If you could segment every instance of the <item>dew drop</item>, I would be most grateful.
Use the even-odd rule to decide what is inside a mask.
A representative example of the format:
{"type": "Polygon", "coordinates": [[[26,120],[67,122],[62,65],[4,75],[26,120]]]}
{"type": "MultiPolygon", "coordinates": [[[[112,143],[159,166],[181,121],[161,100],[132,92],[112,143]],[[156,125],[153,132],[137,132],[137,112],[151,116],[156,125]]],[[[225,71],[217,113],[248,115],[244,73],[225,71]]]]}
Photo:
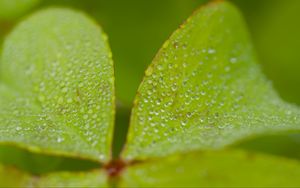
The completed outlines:
{"type": "Polygon", "coordinates": [[[160,105],[161,103],[161,99],[158,99],[156,102],[157,105],[160,105]]]}
{"type": "Polygon", "coordinates": [[[231,58],[230,59],[230,63],[234,64],[235,63],[237,62],[237,58],[233,57],[231,58]]]}
{"type": "Polygon", "coordinates": [[[230,67],[228,66],[226,66],[225,69],[226,72],[229,72],[230,71],[230,67]]]}
{"type": "Polygon", "coordinates": [[[176,91],[177,89],[177,85],[175,84],[173,84],[171,88],[172,91],[176,91]]]}
{"type": "Polygon", "coordinates": [[[178,49],[179,45],[178,42],[174,42],[173,45],[175,49],[178,49]]]}
{"type": "Polygon", "coordinates": [[[59,137],[57,139],[58,144],[59,142],[60,144],[63,140],[63,138],[59,137]]]}
{"type": "Polygon", "coordinates": [[[158,70],[162,70],[163,68],[163,66],[162,65],[158,65],[157,68],[158,70]]]}
{"type": "Polygon", "coordinates": [[[100,160],[104,160],[105,159],[105,155],[101,154],[99,156],[100,160]]]}
{"type": "Polygon", "coordinates": [[[210,54],[214,54],[216,51],[216,50],[211,48],[209,49],[208,50],[209,55],[210,54]]]}

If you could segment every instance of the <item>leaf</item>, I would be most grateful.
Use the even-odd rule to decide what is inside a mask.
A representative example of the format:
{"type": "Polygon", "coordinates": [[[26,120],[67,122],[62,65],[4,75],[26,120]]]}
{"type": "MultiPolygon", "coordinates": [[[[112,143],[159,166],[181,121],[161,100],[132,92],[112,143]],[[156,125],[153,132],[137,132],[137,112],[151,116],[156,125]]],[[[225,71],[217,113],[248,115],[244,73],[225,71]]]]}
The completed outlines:
{"type": "Polygon", "coordinates": [[[282,158],[265,155],[254,154],[237,150],[227,151],[203,152],[197,152],[181,155],[174,155],[163,159],[153,160],[148,163],[142,163],[127,169],[123,175],[121,187],[201,187],[210,187],[214,186],[221,187],[230,187],[234,186],[241,187],[290,187],[288,186],[296,187],[300,186],[300,182],[299,178],[300,172],[300,165],[299,161],[287,160],[282,158]]]}
{"type": "Polygon", "coordinates": [[[13,168],[0,165],[0,187],[108,187],[106,174],[102,171],[98,171],[82,172],[65,172],[53,173],[46,175],[41,176],[37,176],[31,175],[13,168]]]}
{"type": "Polygon", "coordinates": [[[36,183],[36,187],[42,187],[40,188],[47,187],[109,187],[107,182],[107,178],[105,172],[101,170],[101,171],[84,172],[78,173],[70,173],[66,172],[62,173],[56,173],[44,176],[39,179],[36,183]]]}
{"type": "Polygon", "coordinates": [[[181,26],[162,47],[145,73],[145,77],[139,88],[134,104],[126,147],[122,155],[128,159],[142,159],[150,157],[166,156],[171,153],[221,148],[243,139],[264,134],[273,134],[283,131],[300,131],[300,111],[297,107],[284,103],[274,91],[271,85],[261,72],[256,59],[244,22],[236,8],[227,2],[214,2],[200,9],[181,26]]]}
{"type": "Polygon", "coordinates": [[[34,153],[20,149],[16,147],[11,146],[7,146],[3,145],[5,146],[0,146],[0,164],[8,166],[14,166],[20,170],[25,171],[29,173],[37,175],[44,174],[61,171],[73,171],[71,172],[80,171],[86,171],[96,169],[100,169],[101,163],[88,160],[84,160],[79,158],[65,157],[60,156],[60,157],[50,155],[40,154],[34,153]]]}
{"type": "Polygon", "coordinates": [[[130,109],[138,87],[143,77],[143,72],[146,68],[160,46],[169,35],[193,10],[193,9],[207,0],[183,0],[159,0],[143,1],[137,0],[115,1],[98,0],[98,6],[94,8],[93,14],[106,29],[106,31],[111,40],[110,41],[114,55],[116,78],[116,96],[119,102],[118,104],[130,107],[130,109]]]}
{"type": "MultiPolygon", "coordinates": [[[[254,43],[260,59],[265,75],[274,82],[274,87],[279,93],[284,100],[298,104],[300,104],[299,91],[300,78],[298,72],[300,70],[299,63],[300,57],[297,52],[300,42],[298,35],[300,27],[296,24],[298,20],[300,4],[299,1],[264,0],[266,1],[257,0],[247,1],[233,0],[241,9],[246,18],[247,23],[249,23],[250,30],[253,35],[254,43]]],[[[246,141],[246,147],[264,152],[269,152],[295,158],[300,158],[300,151],[293,148],[298,148],[300,138],[300,134],[297,135],[288,136],[277,135],[269,137],[254,138],[246,141]]],[[[245,146],[242,142],[243,147],[245,146]]]]}
{"type": "Polygon", "coordinates": [[[0,0],[0,20],[11,20],[16,18],[22,15],[35,6],[41,1],[39,0],[0,0]]]}
{"type": "Polygon", "coordinates": [[[5,167],[0,164],[0,187],[24,187],[24,185],[26,185],[29,180],[30,182],[30,177],[28,174],[18,171],[18,170],[11,167],[5,167]]]}
{"type": "Polygon", "coordinates": [[[84,0],[44,0],[40,6],[63,6],[74,7],[89,13],[94,18],[103,26],[110,39],[111,46],[114,56],[116,83],[116,95],[118,102],[118,106],[124,106],[130,108],[138,87],[143,77],[143,72],[165,39],[195,8],[207,0],[163,0],[165,1],[157,0],[146,1],[134,0],[119,1],[117,0],[84,0]]]}
{"type": "Polygon", "coordinates": [[[81,157],[101,161],[109,161],[114,117],[114,87],[113,66],[110,49],[107,43],[107,38],[96,24],[84,15],[75,11],[63,9],[48,9],[37,13],[20,23],[8,37],[4,46],[1,64],[0,75],[3,82],[0,86],[0,142],[6,144],[12,144],[33,152],[81,157]]]}
{"type": "Polygon", "coordinates": [[[114,63],[116,83],[116,104],[117,109],[115,129],[115,142],[113,153],[116,157],[119,153],[120,148],[124,143],[126,137],[131,108],[135,94],[143,76],[143,72],[149,63],[155,53],[165,39],[193,10],[197,6],[208,0],[163,0],[165,1],[157,0],[146,1],[134,0],[119,1],[111,0],[110,1],[104,0],[84,0],[43,0],[39,7],[52,6],[59,7],[64,6],[76,8],[86,12],[105,28],[105,31],[109,37],[112,50],[114,53],[114,63]]]}

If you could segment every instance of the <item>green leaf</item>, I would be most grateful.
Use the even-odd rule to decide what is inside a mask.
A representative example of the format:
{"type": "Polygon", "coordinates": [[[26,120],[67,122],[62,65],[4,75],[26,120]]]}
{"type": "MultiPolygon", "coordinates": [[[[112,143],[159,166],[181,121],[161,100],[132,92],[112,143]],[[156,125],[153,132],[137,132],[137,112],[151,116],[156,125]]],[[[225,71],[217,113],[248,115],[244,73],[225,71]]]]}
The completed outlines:
{"type": "Polygon", "coordinates": [[[300,58],[298,51],[300,47],[300,36],[299,38],[300,27],[298,21],[300,15],[299,11],[300,7],[300,1],[288,0],[289,1],[273,0],[254,0],[250,1],[232,0],[239,6],[245,15],[246,19],[249,24],[252,35],[253,33],[254,44],[258,53],[265,75],[274,82],[274,86],[284,100],[300,105],[300,87],[299,89],[300,81],[299,73],[300,68],[299,64],[300,58]]]}
{"type": "MultiPolygon", "coordinates": [[[[35,185],[42,188],[45,187],[109,187],[108,184],[107,178],[105,172],[101,170],[99,171],[100,170],[96,171],[87,172],[75,173],[70,173],[66,172],[62,173],[54,173],[49,175],[43,176],[36,181],[35,185]]],[[[34,179],[33,182],[34,184],[34,179]]]]}
{"type": "Polygon", "coordinates": [[[116,78],[116,96],[120,106],[123,105],[131,108],[133,100],[139,85],[143,77],[143,72],[148,66],[156,52],[164,41],[178,26],[187,16],[191,14],[194,9],[207,0],[162,0],[153,0],[149,1],[131,0],[122,1],[114,0],[97,0],[98,5],[92,11],[93,16],[102,23],[105,28],[107,33],[111,40],[110,41],[114,55],[116,78]]]}
{"type": "Polygon", "coordinates": [[[108,187],[107,178],[105,172],[101,170],[86,172],[66,172],[52,173],[47,175],[39,176],[34,176],[18,170],[11,167],[3,166],[0,163],[0,187],[108,187]]]}
{"type": "Polygon", "coordinates": [[[222,187],[230,187],[234,186],[241,187],[287,187],[291,186],[296,187],[300,186],[300,182],[299,178],[300,172],[300,165],[299,161],[287,160],[283,158],[275,157],[266,155],[256,154],[232,150],[231,151],[197,152],[187,154],[170,156],[166,158],[152,160],[147,163],[138,164],[124,171],[122,180],[121,187],[198,187],[209,187],[213,186],[222,187]]]}
{"type": "Polygon", "coordinates": [[[14,168],[10,167],[6,167],[0,164],[0,187],[24,187],[25,184],[26,186],[28,181],[29,182],[31,177],[28,174],[21,172],[18,170],[14,168]]]}
{"type": "Polygon", "coordinates": [[[194,9],[208,0],[153,0],[149,1],[131,0],[122,1],[116,0],[83,0],[43,0],[40,6],[67,6],[82,10],[88,13],[100,23],[104,28],[110,39],[111,46],[114,56],[116,83],[116,95],[118,102],[118,106],[124,106],[130,108],[138,87],[143,77],[143,72],[163,42],[169,35],[194,9]]]}
{"type": "Polygon", "coordinates": [[[97,162],[92,161],[88,160],[84,160],[79,158],[65,157],[60,156],[60,157],[49,155],[34,153],[11,146],[5,146],[7,145],[1,146],[0,144],[0,164],[8,166],[14,166],[20,170],[25,171],[32,174],[37,174],[37,175],[61,171],[84,171],[96,169],[99,169],[101,165],[97,162]]]}
{"type": "Polygon", "coordinates": [[[14,19],[22,15],[35,6],[41,1],[39,0],[0,0],[0,20],[9,20],[14,19]]]}
{"type": "Polygon", "coordinates": [[[84,15],[75,11],[60,9],[48,9],[34,14],[26,20],[18,25],[8,37],[4,45],[0,72],[2,83],[0,87],[0,143],[11,144],[34,152],[75,156],[101,161],[109,161],[114,119],[114,87],[113,64],[109,47],[107,43],[107,38],[96,24],[84,15]]]}
{"type": "Polygon", "coordinates": [[[145,77],[139,88],[134,104],[127,143],[123,156],[128,159],[165,156],[169,153],[220,148],[231,144],[239,140],[264,134],[270,134],[282,131],[300,131],[300,111],[297,107],[284,103],[274,91],[271,85],[261,72],[256,59],[244,22],[236,8],[227,2],[214,2],[200,9],[178,30],[173,34],[158,53],[152,63],[145,72],[145,77]]]}

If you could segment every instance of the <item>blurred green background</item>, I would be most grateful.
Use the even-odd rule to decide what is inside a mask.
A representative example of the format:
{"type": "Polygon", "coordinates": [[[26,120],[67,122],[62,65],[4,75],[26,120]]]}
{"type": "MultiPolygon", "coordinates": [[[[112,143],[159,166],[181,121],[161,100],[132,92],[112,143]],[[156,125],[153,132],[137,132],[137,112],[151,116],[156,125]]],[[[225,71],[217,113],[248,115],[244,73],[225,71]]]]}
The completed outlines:
{"type": "MultiPolygon", "coordinates": [[[[156,53],[167,38],[196,8],[209,0],[0,0],[0,43],[13,27],[17,23],[29,14],[42,8],[51,7],[62,7],[73,8],[84,12],[96,20],[102,27],[109,37],[111,47],[115,64],[116,83],[117,105],[118,109],[116,122],[115,143],[115,153],[119,152],[124,141],[128,124],[130,111],[136,91],[143,77],[145,68],[150,64],[156,53]]],[[[230,0],[239,7],[244,16],[254,43],[261,65],[266,76],[270,79],[282,98],[289,102],[300,105],[300,55],[299,51],[300,47],[300,0],[230,0]]],[[[9,163],[16,163],[12,159],[9,163]]],[[[0,149],[0,160],[1,156],[1,147],[0,149]]],[[[3,150],[8,151],[5,147],[3,150]]],[[[6,159],[9,157],[2,157],[6,159]]]]}

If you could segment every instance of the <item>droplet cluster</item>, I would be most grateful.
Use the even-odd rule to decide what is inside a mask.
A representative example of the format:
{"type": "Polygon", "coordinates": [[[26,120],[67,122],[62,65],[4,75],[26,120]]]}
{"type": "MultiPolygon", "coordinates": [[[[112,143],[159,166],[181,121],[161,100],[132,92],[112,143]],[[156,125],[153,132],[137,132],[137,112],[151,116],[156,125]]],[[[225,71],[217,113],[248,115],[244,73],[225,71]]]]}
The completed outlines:
{"type": "Polygon", "coordinates": [[[273,90],[271,85],[262,74],[254,56],[251,44],[244,29],[240,24],[239,15],[216,10],[213,14],[205,12],[198,14],[179,30],[175,32],[165,44],[145,73],[145,77],[138,91],[132,115],[132,120],[128,138],[128,146],[125,154],[128,158],[156,156],[166,155],[173,152],[186,151],[197,149],[210,149],[219,148],[251,135],[267,133],[274,131],[290,129],[299,123],[300,114],[298,109],[282,102],[273,90]],[[223,32],[220,28],[227,28],[223,32]],[[287,109],[292,110],[287,114],[287,109]],[[220,21],[215,24],[219,17],[220,21]]]}
{"type": "Polygon", "coordinates": [[[114,93],[113,66],[106,38],[101,36],[101,30],[92,22],[79,13],[57,9],[38,13],[19,25],[6,42],[4,50],[3,66],[7,71],[3,74],[5,79],[11,82],[13,92],[18,93],[15,97],[1,101],[1,125],[0,127],[1,141],[11,141],[60,151],[68,153],[78,153],[102,160],[108,157],[113,119],[113,99],[114,93]],[[2,114],[10,114],[5,117],[2,114]]]}

